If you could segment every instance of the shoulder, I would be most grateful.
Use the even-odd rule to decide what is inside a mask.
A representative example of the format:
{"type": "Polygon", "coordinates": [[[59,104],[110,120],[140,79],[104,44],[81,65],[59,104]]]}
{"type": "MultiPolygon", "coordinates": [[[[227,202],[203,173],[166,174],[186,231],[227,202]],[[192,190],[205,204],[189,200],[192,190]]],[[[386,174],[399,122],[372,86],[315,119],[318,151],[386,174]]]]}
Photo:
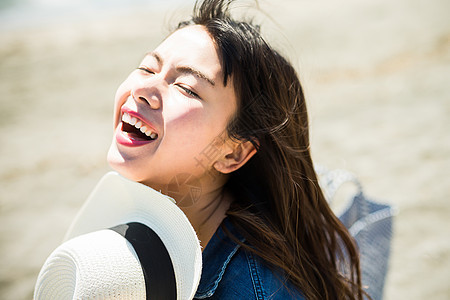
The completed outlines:
{"type": "Polygon", "coordinates": [[[243,249],[239,249],[235,256],[231,261],[222,279],[222,282],[218,286],[213,299],[256,299],[260,300],[271,299],[304,299],[294,286],[290,284],[280,272],[275,272],[268,268],[259,257],[243,249]]]}
{"type": "Polygon", "coordinates": [[[261,259],[233,242],[219,229],[203,252],[203,269],[201,281],[194,299],[256,299],[260,300],[271,299],[304,299],[299,291],[287,281],[281,272],[275,272],[268,268],[261,259]]]}

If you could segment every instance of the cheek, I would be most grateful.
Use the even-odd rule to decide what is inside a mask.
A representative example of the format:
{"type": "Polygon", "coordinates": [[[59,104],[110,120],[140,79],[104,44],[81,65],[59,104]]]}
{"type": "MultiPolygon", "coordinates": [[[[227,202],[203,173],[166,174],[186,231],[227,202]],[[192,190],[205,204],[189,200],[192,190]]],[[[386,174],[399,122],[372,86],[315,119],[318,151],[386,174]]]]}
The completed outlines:
{"type": "Polygon", "coordinates": [[[114,125],[116,128],[118,120],[121,106],[125,103],[130,93],[129,84],[129,79],[127,78],[118,88],[115,95],[114,102],[114,125]]]}
{"type": "Polygon", "coordinates": [[[178,132],[189,136],[197,134],[202,127],[205,126],[202,106],[197,103],[187,103],[183,105],[175,105],[172,107],[167,107],[166,112],[164,115],[165,124],[167,132],[178,132]]]}
{"type": "Polygon", "coordinates": [[[126,99],[128,96],[130,90],[128,86],[129,86],[128,79],[124,81],[118,88],[115,95],[115,107],[117,110],[117,106],[123,104],[126,99]]]}
{"type": "Polygon", "coordinates": [[[188,156],[195,156],[197,155],[214,140],[217,134],[214,129],[214,120],[210,120],[201,102],[194,101],[187,105],[180,105],[171,109],[169,113],[164,115],[165,131],[165,142],[175,149],[179,150],[183,149],[183,157],[188,156]]]}

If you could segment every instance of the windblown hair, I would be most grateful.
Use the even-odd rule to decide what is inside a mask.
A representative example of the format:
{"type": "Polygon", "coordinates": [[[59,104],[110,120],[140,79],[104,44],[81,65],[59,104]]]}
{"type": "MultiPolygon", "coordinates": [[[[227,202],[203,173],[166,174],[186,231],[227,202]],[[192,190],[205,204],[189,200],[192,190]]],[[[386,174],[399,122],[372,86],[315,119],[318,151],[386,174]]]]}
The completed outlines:
{"type": "Polygon", "coordinates": [[[262,258],[273,270],[282,270],[290,282],[301,291],[307,299],[362,299],[364,292],[361,286],[359,256],[353,239],[331,210],[319,186],[310,153],[308,118],[304,95],[297,73],[288,61],[264,41],[257,27],[250,22],[237,21],[231,18],[229,11],[231,0],[205,0],[195,5],[192,20],[178,24],[178,29],[194,24],[204,26],[216,43],[223,69],[223,84],[230,82],[234,85],[238,101],[238,111],[228,126],[228,136],[238,140],[252,142],[258,151],[243,167],[232,173],[226,187],[234,194],[235,200],[226,214],[247,240],[241,246],[262,258]]]}

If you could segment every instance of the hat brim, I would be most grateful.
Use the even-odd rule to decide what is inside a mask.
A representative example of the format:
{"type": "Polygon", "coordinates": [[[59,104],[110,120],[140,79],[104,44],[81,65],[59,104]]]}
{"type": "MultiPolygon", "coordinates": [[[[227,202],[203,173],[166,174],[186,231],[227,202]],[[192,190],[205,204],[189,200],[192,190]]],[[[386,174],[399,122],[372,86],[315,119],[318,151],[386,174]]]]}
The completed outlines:
{"type": "Polygon", "coordinates": [[[88,198],[76,217],[65,237],[66,240],[91,232],[113,227],[122,224],[137,222],[141,223],[152,229],[162,240],[171,258],[176,279],[177,293],[181,299],[189,299],[193,298],[199,283],[201,275],[202,261],[201,247],[195,231],[186,216],[170,197],[164,195],[147,186],[127,179],[115,172],[109,172],[102,178],[88,198]]]}

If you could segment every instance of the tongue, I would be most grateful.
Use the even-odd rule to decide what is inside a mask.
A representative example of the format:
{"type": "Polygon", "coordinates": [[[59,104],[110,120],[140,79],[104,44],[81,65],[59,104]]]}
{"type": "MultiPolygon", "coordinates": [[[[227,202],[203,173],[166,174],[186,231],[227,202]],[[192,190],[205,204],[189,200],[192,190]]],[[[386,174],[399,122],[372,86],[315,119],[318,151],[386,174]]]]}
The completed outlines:
{"type": "Polygon", "coordinates": [[[131,132],[133,133],[128,133],[128,136],[133,139],[136,140],[149,140],[151,139],[144,134],[140,133],[141,134],[137,133],[131,132]]]}
{"type": "Polygon", "coordinates": [[[133,139],[136,140],[151,140],[151,138],[146,135],[132,125],[126,123],[122,123],[122,131],[127,132],[128,136],[133,139]]]}

